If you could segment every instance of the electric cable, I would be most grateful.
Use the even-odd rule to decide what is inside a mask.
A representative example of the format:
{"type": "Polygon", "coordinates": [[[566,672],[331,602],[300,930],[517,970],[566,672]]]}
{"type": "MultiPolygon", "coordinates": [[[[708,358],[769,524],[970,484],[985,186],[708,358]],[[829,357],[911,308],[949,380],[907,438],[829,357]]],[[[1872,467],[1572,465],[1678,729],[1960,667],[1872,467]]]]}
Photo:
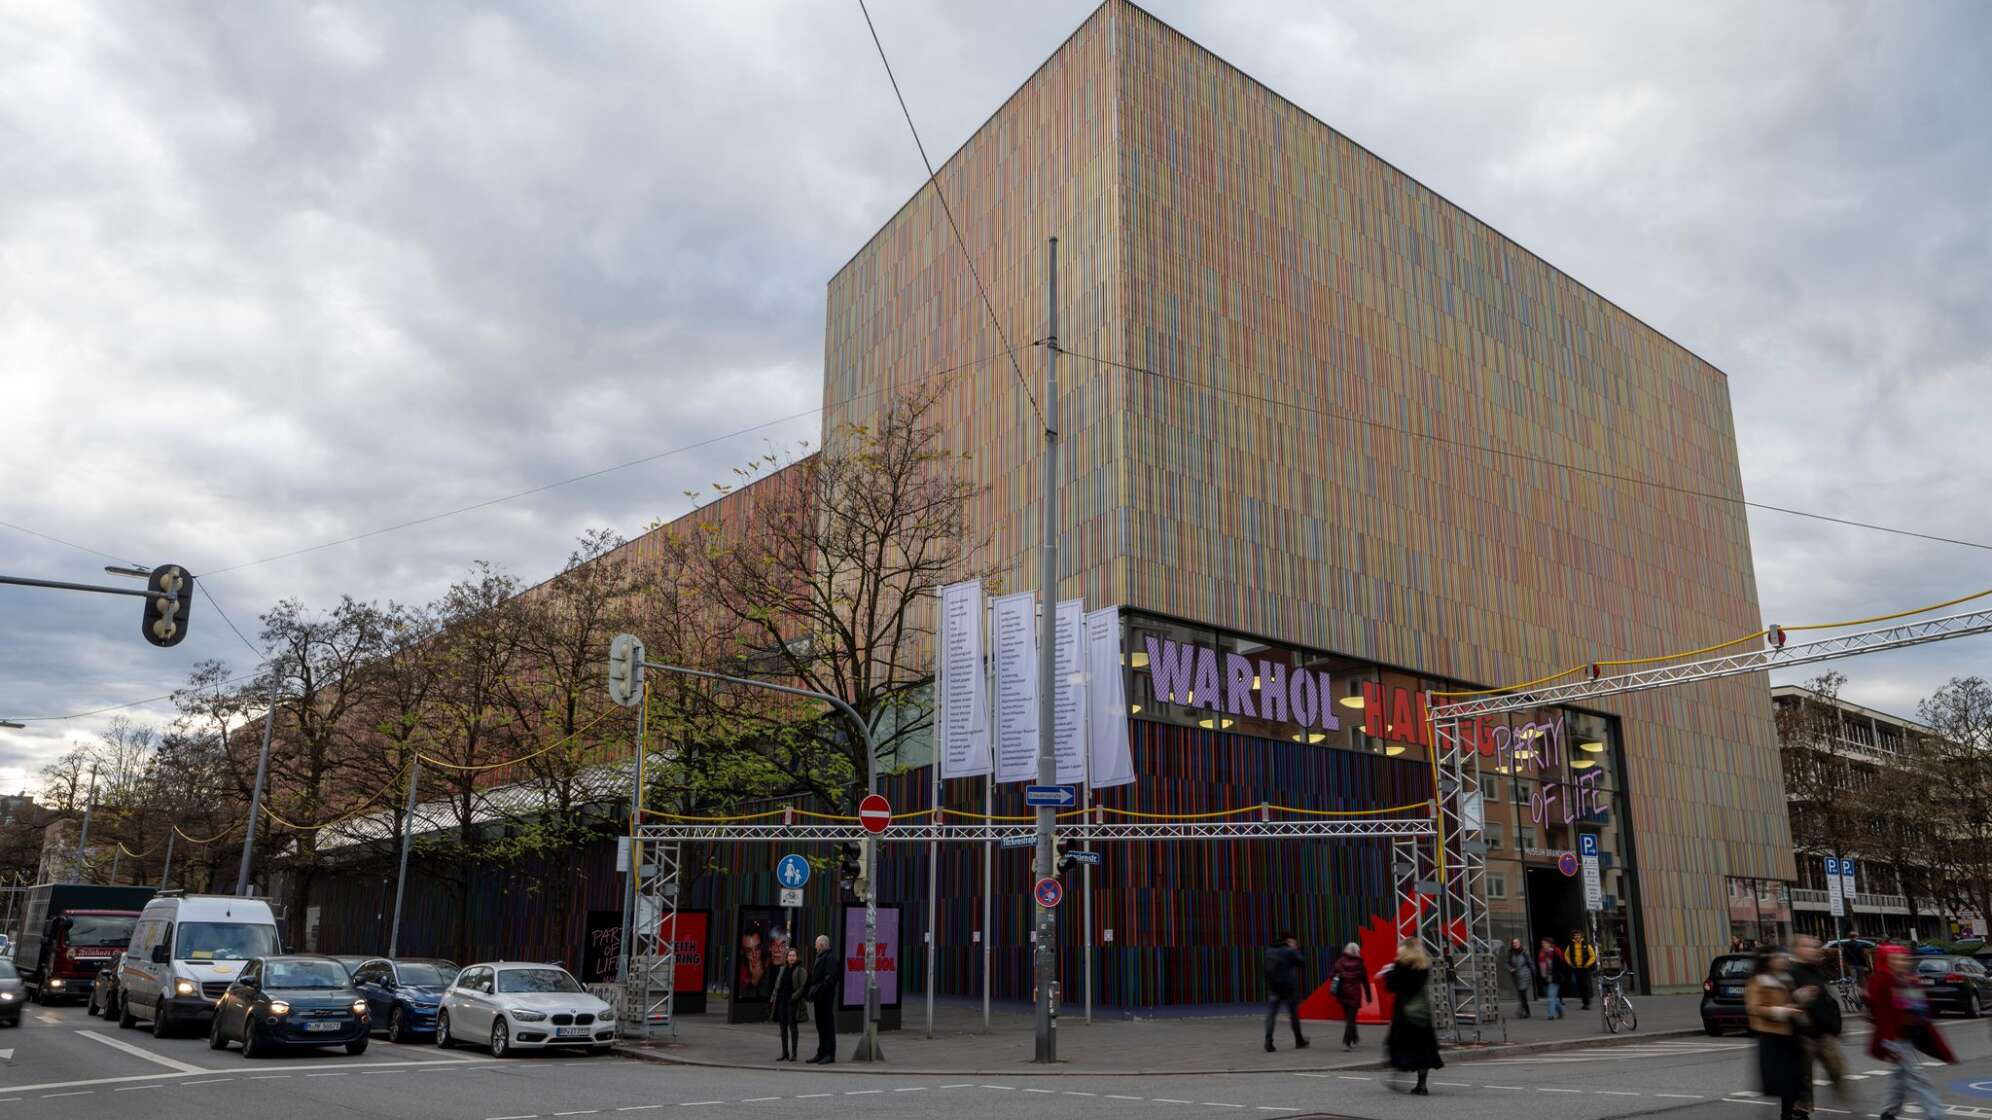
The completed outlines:
{"type": "Polygon", "coordinates": [[[898,82],[864,0],[857,1],[889,81],[920,155],[931,185],[951,228],[1005,353],[1010,356],[1015,375],[1042,427],[1049,432],[1049,426],[1042,409],[1036,400],[1010,346],[988,290],[981,277],[947,198],[938,181],[936,170],[926,151],[898,82]]]}

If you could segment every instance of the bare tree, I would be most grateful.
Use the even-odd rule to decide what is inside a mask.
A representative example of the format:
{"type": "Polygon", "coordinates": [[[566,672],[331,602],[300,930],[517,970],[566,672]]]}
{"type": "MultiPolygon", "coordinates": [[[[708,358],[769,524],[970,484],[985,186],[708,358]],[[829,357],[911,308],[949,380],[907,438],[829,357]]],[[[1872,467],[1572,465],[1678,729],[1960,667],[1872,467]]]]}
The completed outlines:
{"type": "Polygon", "coordinates": [[[1923,799],[1947,857],[1945,862],[1981,916],[1992,916],[1992,684],[1977,676],[1952,679],[1919,704],[1919,717],[1936,735],[1928,744],[1923,799]]]}
{"type": "Polygon", "coordinates": [[[968,509],[978,492],[945,448],[934,415],[941,387],[932,383],[893,398],[876,426],[846,426],[824,451],[787,467],[787,478],[756,497],[738,529],[715,521],[698,522],[672,540],[667,562],[686,574],[691,610],[711,612],[730,649],[730,667],[768,675],[841,698],[877,736],[878,758],[867,759],[856,731],[808,706],[775,701],[764,694],[741,698],[742,703],[771,714],[783,728],[766,754],[796,786],[847,807],[874,770],[896,767],[904,744],[929,730],[933,711],[927,657],[933,637],[935,589],[966,574],[980,547],[968,538],[968,509]]]}

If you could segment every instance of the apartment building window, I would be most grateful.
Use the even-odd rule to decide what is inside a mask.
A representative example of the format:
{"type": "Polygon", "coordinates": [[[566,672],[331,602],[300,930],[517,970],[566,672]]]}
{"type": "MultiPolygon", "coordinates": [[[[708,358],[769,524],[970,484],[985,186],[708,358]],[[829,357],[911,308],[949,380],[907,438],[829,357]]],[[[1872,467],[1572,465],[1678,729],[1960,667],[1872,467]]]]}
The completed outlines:
{"type": "Polygon", "coordinates": [[[1503,900],[1507,898],[1507,878],[1505,874],[1499,873],[1489,873],[1486,878],[1487,893],[1490,900],[1503,900]]]}

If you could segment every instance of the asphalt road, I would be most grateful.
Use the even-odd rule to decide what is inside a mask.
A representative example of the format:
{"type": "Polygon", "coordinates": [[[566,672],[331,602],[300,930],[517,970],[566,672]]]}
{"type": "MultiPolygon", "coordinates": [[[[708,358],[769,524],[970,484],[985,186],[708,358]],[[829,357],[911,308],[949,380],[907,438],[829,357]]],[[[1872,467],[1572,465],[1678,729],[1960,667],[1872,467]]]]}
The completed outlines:
{"type": "MultiPolygon", "coordinates": [[[[1181,1077],[1031,1076],[965,1078],[855,1075],[798,1067],[779,1071],[726,1070],[564,1054],[496,1061],[478,1052],[376,1043],[358,1059],[335,1049],[254,1061],[208,1050],[204,1039],[155,1040],[143,1031],[122,1031],[75,1008],[29,1009],[20,1030],[0,1031],[0,1120],[15,1116],[54,1120],[136,1116],[145,1118],[279,1116],[289,1120],[340,1117],[536,1120],[643,1113],[810,1118],[963,1116],[1048,1120],[1063,1118],[1239,1115],[1419,1120],[1454,1116],[1485,1120],[1583,1120],[1640,1115],[1696,1120],[1775,1117],[1774,1104],[1749,1096],[1751,1043],[1739,1038],[1668,1040],[1497,1060],[1458,1062],[1434,1074],[1431,1098],[1395,1094],[1379,1073],[1198,1075],[1181,1077]]],[[[1992,1120],[1992,1038],[1985,1023],[1947,1021],[1946,1033],[1965,1061],[1959,1066],[1930,1070],[1954,1116],[1992,1120]]],[[[1840,1102],[1821,1089],[1819,1116],[1871,1118],[1879,1109],[1883,1080],[1877,1063],[1857,1055],[1854,1097],[1840,1102]]]]}

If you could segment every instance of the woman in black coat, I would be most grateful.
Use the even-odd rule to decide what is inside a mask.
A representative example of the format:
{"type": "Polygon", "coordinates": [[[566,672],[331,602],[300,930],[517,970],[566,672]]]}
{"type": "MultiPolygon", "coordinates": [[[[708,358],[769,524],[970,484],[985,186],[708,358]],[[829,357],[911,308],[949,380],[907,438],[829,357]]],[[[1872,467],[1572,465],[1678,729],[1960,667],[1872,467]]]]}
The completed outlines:
{"type": "Polygon", "coordinates": [[[1421,944],[1413,940],[1401,942],[1395,962],[1383,971],[1383,987],[1394,996],[1390,1026],[1386,1041],[1386,1052],[1392,1068],[1400,1072],[1416,1072],[1416,1085],[1409,1091],[1415,1095],[1428,1095],[1427,1078],[1430,1069],[1444,1068],[1434,1027],[1428,986],[1431,974],[1431,963],[1421,944]]]}
{"type": "Polygon", "coordinates": [[[796,1061],[799,1057],[799,1022],[806,1017],[804,993],[807,977],[796,950],[790,946],[776,969],[771,986],[770,1018],[777,1023],[782,1042],[781,1061],[796,1061]]]}

